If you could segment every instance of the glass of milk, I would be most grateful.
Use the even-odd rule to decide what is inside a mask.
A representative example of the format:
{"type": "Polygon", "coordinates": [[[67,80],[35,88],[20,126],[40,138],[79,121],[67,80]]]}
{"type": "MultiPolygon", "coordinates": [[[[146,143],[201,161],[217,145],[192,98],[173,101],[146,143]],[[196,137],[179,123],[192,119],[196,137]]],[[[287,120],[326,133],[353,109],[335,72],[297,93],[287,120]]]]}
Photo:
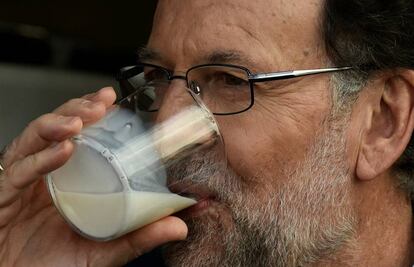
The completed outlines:
{"type": "Polygon", "coordinates": [[[154,113],[140,112],[133,108],[132,97],[126,98],[112,108],[102,120],[82,130],[81,134],[74,137],[72,141],[75,146],[74,153],[65,165],[48,175],[46,179],[49,191],[55,205],[68,224],[81,235],[93,240],[104,241],[113,239],[195,204],[196,200],[171,193],[167,186],[166,170],[170,164],[202,149],[208,149],[221,143],[219,131],[213,116],[197,96],[188,90],[194,100],[179,112],[163,122],[155,124],[150,120],[154,113]]]}

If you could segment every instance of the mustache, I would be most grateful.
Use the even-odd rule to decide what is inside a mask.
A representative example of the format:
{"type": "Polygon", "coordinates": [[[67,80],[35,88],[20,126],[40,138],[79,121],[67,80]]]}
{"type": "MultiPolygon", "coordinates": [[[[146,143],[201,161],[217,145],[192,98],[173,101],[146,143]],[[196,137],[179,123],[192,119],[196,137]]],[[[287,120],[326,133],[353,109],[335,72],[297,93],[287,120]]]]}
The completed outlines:
{"type": "Polygon", "coordinates": [[[222,154],[215,149],[210,149],[206,151],[199,151],[171,164],[167,170],[167,183],[168,187],[173,187],[176,185],[181,184],[187,186],[186,191],[191,191],[191,187],[201,187],[210,192],[218,201],[227,201],[231,194],[240,188],[237,184],[239,179],[237,174],[231,169],[222,154]]]}

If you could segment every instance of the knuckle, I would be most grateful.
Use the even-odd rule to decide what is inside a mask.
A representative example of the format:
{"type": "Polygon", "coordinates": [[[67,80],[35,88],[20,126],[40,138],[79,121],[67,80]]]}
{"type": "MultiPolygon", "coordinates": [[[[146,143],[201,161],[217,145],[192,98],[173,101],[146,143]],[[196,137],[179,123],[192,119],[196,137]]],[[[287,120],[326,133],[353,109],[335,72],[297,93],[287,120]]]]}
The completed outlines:
{"type": "Polygon", "coordinates": [[[20,136],[16,138],[8,145],[7,146],[6,145],[0,154],[0,163],[2,164],[3,168],[6,168],[14,162],[12,161],[14,161],[19,158],[18,149],[20,142],[21,138],[20,136]]]}
{"type": "Polygon", "coordinates": [[[15,138],[10,144],[6,146],[2,152],[3,155],[6,156],[7,156],[7,154],[17,149],[17,148],[19,141],[20,138],[15,138]]]}
{"type": "Polygon", "coordinates": [[[1,174],[0,175],[0,192],[3,192],[4,191],[4,187],[5,175],[1,174]]]}
{"type": "Polygon", "coordinates": [[[69,113],[72,113],[72,111],[81,105],[82,101],[86,101],[85,100],[78,98],[74,98],[68,100],[62,105],[55,109],[54,111],[57,115],[61,114],[65,115],[69,113]]]}
{"type": "Polygon", "coordinates": [[[75,99],[71,99],[66,102],[63,106],[67,105],[69,106],[78,105],[84,101],[83,99],[77,98],[73,98],[75,99]]]}
{"type": "Polygon", "coordinates": [[[12,203],[11,206],[5,209],[1,209],[0,212],[0,228],[1,228],[7,225],[18,213],[21,208],[21,201],[16,201],[12,203]]]}
{"type": "Polygon", "coordinates": [[[75,116],[79,116],[80,118],[84,118],[90,116],[90,113],[93,112],[96,107],[96,102],[94,101],[88,100],[84,98],[75,98],[77,99],[72,99],[57,109],[56,112],[58,114],[68,115],[75,116]]]}
{"type": "Polygon", "coordinates": [[[17,187],[13,184],[14,179],[13,178],[15,175],[16,170],[14,169],[16,168],[14,164],[9,167],[10,168],[5,169],[1,178],[3,186],[4,186],[6,179],[13,187],[17,187]]]}
{"type": "Polygon", "coordinates": [[[3,207],[4,208],[13,204],[21,191],[19,184],[16,185],[14,178],[10,173],[14,171],[12,170],[7,170],[1,175],[0,176],[0,209],[0,223],[3,218],[3,216],[1,216],[4,211],[3,207]]]}
{"type": "Polygon", "coordinates": [[[39,162],[40,162],[39,156],[37,154],[33,154],[17,162],[16,162],[4,171],[5,178],[12,187],[18,190],[22,190],[27,186],[28,180],[31,180],[30,177],[40,177],[41,175],[39,162]]]}
{"type": "Polygon", "coordinates": [[[40,169],[41,171],[40,159],[39,154],[36,153],[31,155],[26,158],[28,161],[29,168],[32,168],[33,172],[37,175],[41,175],[40,169]]]}
{"type": "Polygon", "coordinates": [[[42,115],[38,118],[37,122],[42,123],[44,123],[46,121],[50,121],[48,120],[53,119],[57,116],[53,113],[47,113],[42,115]]]}
{"type": "Polygon", "coordinates": [[[9,145],[5,146],[1,153],[0,154],[0,162],[3,163],[5,168],[7,167],[9,160],[9,159],[13,158],[15,151],[17,151],[18,144],[20,139],[20,137],[18,137],[14,139],[13,140],[9,145]]]}
{"type": "Polygon", "coordinates": [[[56,115],[52,113],[48,113],[43,115],[42,115],[34,121],[30,122],[28,128],[31,129],[37,130],[39,128],[45,127],[52,120],[56,119],[56,115]]]}
{"type": "MultiPolygon", "coordinates": [[[[67,128],[74,118],[71,116],[66,116],[59,114],[54,113],[50,113],[42,116],[36,123],[31,131],[33,136],[36,135],[39,137],[44,137],[45,133],[47,133],[54,129],[55,130],[63,128],[63,129],[67,128]]],[[[52,138],[53,140],[53,137],[49,137],[52,138]]]]}

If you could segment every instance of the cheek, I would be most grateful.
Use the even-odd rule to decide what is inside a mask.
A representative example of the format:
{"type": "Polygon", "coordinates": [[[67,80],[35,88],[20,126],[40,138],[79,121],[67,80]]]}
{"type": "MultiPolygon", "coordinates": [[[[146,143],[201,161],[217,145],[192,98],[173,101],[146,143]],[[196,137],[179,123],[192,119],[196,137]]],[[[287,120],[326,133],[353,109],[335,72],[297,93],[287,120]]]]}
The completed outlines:
{"type": "Polygon", "coordinates": [[[272,177],[283,177],[289,168],[295,166],[297,162],[303,160],[319,131],[326,112],[325,108],[321,109],[321,105],[295,106],[289,107],[280,103],[261,103],[258,100],[252,110],[243,114],[229,118],[218,118],[225,145],[228,161],[232,168],[241,176],[247,179],[252,177],[256,180],[272,177]]]}
{"type": "Polygon", "coordinates": [[[280,176],[287,166],[292,166],[293,162],[301,159],[306,152],[308,140],[301,134],[297,131],[288,130],[289,126],[279,124],[272,120],[259,121],[258,119],[249,119],[245,118],[222,124],[221,128],[228,160],[232,168],[241,176],[245,178],[249,178],[260,179],[260,177],[276,177],[280,176]]]}

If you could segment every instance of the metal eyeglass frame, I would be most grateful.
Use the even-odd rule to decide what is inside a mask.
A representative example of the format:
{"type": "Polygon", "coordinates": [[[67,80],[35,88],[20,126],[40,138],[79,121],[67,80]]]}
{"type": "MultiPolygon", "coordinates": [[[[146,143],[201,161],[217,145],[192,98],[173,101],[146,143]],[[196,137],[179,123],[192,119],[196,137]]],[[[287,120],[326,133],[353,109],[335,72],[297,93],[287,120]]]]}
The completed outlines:
{"type": "MultiPolygon", "coordinates": [[[[248,107],[240,111],[228,113],[212,113],[215,115],[235,115],[249,110],[254,104],[254,83],[271,81],[289,79],[312,75],[344,71],[352,69],[352,67],[337,67],[314,69],[296,70],[262,73],[253,73],[245,67],[231,64],[204,64],[193,66],[187,70],[185,76],[179,75],[174,75],[173,72],[163,67],[157,65],[145,63],[139,63],[139,64],[122,68],[119,72],[116,78],[118,82],[126,81],[131,78],[141,73],[140,68],[145,66],[150,67],[157,68],[164,71],[167,75],[168,81],[171,81],[175,79],[181,79],[186,81],[188,87],[196,94],[200,94],[199,87],[195,88],[188,79],[188,73],[194,69],[204,67],[228,67],[240,69],[246,72],[250,88],[251,101],[248,107]]],[[[131,95],[136,92],[123,92],[124,94],[131,95]]],[[[122,83],[121,88],[122,90],[122,83]]]]}

